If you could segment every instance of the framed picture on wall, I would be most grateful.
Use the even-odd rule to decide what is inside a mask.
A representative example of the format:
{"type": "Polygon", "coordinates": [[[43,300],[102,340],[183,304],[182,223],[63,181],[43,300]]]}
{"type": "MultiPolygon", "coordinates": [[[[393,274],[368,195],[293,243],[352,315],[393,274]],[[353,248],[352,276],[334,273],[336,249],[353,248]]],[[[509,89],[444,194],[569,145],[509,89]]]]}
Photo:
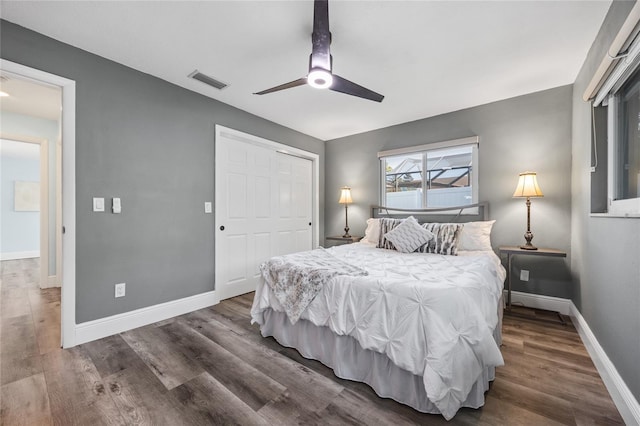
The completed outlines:
{"type": "Polygon", "coordinates": [[[35,212],[40,211],[40,182],[15,181],[14,192],[14,208],[16,212],[35,212]]]}

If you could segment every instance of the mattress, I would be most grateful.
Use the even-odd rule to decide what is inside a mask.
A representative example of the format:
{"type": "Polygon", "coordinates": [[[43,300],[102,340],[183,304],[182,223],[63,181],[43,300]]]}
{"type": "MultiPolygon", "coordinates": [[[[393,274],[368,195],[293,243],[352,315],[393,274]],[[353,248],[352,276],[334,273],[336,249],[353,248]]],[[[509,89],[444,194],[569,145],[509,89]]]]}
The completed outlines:
{"type": "MultiPolygon", "coordinates": [[[[492,379],[493,368],[504,363],[494,335],[499,323],[498,307],[501,297],[505,273],[498,257],[492,252],[461,252],[459,256],[413,253],[405,254],[390,250],[379,249],[365,244],[351,244],[328,249],[329,253],[368,272],[368,276],[337,276],[329,280],[301,316],[299,329],[286,327],[289,334],[309,326],[318,327],[337,336],[346,336],[356,342],[359,349],[382,355],[397,368],[421,379],[428,404],[423,403],[421,411],[438,412],[450,420],[461,406],[479,406],[477,395],[487,389],[483,384],[492,379]]],[[[284,311],[267,284],[262,280],[258,285],[251,313],[253,322],[260,324],[263,335],[275,335],[267,329],[273,325],[272,312],[280,313],[284,311]]],[[[280,342],[297,348],[295,342],[280,342]]],[[[356,377],[344,377],[361,380],[356,377]]]]}

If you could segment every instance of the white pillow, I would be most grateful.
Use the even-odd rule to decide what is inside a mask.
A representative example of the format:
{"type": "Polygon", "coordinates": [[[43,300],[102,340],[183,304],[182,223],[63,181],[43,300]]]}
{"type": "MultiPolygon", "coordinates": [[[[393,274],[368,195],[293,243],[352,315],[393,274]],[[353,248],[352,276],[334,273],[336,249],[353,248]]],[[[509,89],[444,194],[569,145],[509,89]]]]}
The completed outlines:
{"type": "Polygon", "coordinates": [[[372,243],[377,244],[380,236],[380,218],[371,218],[367,220],[367,227],[365,232],[364,241],[372,243]]]}
{"type": "Polygon", "coordinates": [[[383,236],[392,243],[398,251],[405,253],[410,253],[415,251],[415,250],[429,241],[434,237],[433,233],[420,226],[416,219],[412,216],[410,216],[405,220],[383,236]]]}
{"type": "Polygon", "coordinates": [[[492,247],[490,237],[492,227],[496,220],[492,220],[490,221],[481,221],[464,223],[460,238],[458,245],[458,250],[475,251],[491,251],[492,247]]]}

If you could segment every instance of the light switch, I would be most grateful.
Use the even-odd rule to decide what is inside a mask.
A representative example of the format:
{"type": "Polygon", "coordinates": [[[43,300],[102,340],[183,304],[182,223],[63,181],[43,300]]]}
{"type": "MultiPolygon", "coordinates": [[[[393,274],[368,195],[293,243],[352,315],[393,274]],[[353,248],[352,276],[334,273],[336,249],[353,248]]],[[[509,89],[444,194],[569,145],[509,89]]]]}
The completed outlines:
{"type": "Polygon", "coordinates": [[[205,202],[205,213],[212,213],[212,202],[205,202]]]}
{"type": "Polygon", "coordinates": [[[112,201],[112,211],[114,214],[118,214],[121,213],[121,202],[120,198],[113,198],[112,201]]]}
{"type": "Polygon", "coordinates": [[[104,198],[100,198],[94,197],[93,200],[93,211],[96,212],[104,212],[104,198]]]}

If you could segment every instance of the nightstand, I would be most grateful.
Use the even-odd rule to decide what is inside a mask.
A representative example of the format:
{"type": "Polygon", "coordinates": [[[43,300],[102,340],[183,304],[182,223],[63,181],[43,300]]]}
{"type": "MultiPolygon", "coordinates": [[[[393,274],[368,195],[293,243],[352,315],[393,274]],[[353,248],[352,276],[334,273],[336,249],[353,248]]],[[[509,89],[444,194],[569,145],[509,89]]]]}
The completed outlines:
{"type": "Polygon", "coordinates": [[[358,242],[364,237],[360,236],[353,236],[349,237],[337,236],[328,236],[330,237],[325,237],[325,240],[336,241],[337,241],[341,244],[349,244],[358,242]]]}
{"type": "Polygon", "coordinates": [[[505,254],[507,255],[508,268],[507,269],[507,288],[508,292],[507,297],[507,310],[511,310],[511,292],[512,288],[511,279],[511,267],[512,257],[517,255],[530,256],[566,257],[567,253],[560,250],[548,248],[539,248],[536,250],[529,250],[514,246],[503,246],[499,248],[500,255],[505,254]]]}

